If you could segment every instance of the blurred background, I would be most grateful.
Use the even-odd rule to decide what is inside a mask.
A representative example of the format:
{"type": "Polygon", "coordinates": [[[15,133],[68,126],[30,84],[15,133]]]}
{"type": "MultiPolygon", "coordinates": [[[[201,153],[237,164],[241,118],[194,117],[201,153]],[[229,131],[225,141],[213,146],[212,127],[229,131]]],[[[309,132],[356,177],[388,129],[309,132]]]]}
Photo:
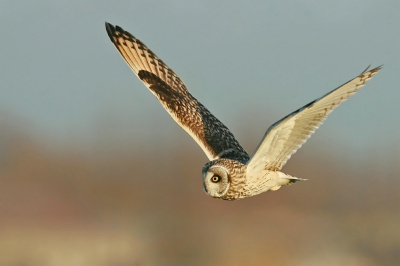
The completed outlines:
{"type": "Polygon", "coordinates": [[[346,0],[326,1],[147,1],[0,1],[0,8],[0,208],[0,265],[397,265],[400,261],[400,108],[399,104],[400,38],[400,1],[377,1],[346,0]],[[251,154],[270,125],[289,113],[355,77],[369,65],[384,67],[359,93],[333,112],[325,123],[285,166],[283,172],[310,180],[277,191],[234,202],[215,200],[202,191],[201,169],[207,158],[193,140],[174,122],[126,65],[109,40],[104,27],[105,21],[122,26],[145,43],[183,79],[193,95],[230,128],[244,147],[251,154]]]}

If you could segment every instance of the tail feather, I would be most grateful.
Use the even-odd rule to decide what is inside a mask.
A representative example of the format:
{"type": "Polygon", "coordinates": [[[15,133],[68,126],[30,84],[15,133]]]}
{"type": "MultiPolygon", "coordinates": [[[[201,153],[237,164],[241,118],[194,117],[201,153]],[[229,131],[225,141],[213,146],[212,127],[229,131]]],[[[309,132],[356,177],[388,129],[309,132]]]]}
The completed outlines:
{"type": "Polygon", "coordinates": [[[289,185],[295,183],[299,181],[307,181],[308,179],[299,178],[290,176],[291,175],[287,175],[287,179],[289,179],[289,183],[286,185],[289,185]]]}
{"type": "Polygon", "coordinates": [[[305,181],[308,179],[304,179],[295,177],[285,174],[281,172],[278,172],[279,176],[279,181],[277,182],[280,184],[269,189],[272,191],[275,191],[279,189],[280,187],[284,185],[286,186],[290,185],[299,181],[305,181]]]}

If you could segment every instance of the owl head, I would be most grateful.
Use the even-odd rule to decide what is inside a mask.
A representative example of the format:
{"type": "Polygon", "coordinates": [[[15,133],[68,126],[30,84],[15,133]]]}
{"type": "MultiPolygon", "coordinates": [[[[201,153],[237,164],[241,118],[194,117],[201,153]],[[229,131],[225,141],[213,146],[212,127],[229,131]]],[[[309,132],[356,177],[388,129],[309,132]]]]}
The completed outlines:
{"type": "Polygon", "coordinates": [[[202,176],[203,174],[203,187],[206,193],[215,198],[221,198],[226,194],[229,189],[230,183],[230,175],[229,171],[225,166],[218,162],[220,160],[216,160],[208,163],[203,167],[202,176]]]}

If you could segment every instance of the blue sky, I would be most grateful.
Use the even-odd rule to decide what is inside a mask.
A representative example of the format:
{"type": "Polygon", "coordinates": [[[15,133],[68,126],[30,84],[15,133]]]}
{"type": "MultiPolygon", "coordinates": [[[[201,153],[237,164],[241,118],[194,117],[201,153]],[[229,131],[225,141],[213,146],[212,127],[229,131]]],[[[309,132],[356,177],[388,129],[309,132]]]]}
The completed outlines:
{"type": "MultiPolygon", "coordinates": [[[[109,40],[104,27],[105,21],[121,26],[141,40],[173,69],[183,80],[193,95],[229,127],[240,140],[250,136],[255,139],[251,146],[255,147],[269,126],[282,117],[358,75],[370,63],[373,67],[384,64],[384,68],[355,96],[334,111],[313,138],[332,141],[351,148],[356,148],[395,139],[400,133],[399,77],[400,69],[400,3],[396,1],[312,1],[53,1],[0,1],[0,46],[1,50],[0,71],[0,116],[26,128],[36,137],[54,144],[64,144],[76,140],[85,141],[102,134],[121,139],[133,138],[145,143],[152,142],[152,138],[165,139],[187,135],[169,117],[156,100],[134,75],[121,58],[109,40]]],[[[185,144],[191,141],[189,137],[184,136],[185,144]]]]}

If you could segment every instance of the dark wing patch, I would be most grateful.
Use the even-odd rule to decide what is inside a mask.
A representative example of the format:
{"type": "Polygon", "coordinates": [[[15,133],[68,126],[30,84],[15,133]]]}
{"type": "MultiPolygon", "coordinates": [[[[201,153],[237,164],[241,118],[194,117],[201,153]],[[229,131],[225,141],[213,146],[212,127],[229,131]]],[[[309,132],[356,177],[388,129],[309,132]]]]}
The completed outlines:
{"type": "Polygon", "coordinates": [[[146,71],[140,70],[138,76],[143,82],[148,84],[148,88],[153,92],[163,106],[179,125],[187,131],[196,141],[200,141],[208,151],[214,158],[227,158],[237,160],[243,162],[247,162],[249,156],[237,141],[227,127],[223,124],[213,115],[187,91],[182,93],[172,90],[168,85],[155,75],[146,71]]]}

